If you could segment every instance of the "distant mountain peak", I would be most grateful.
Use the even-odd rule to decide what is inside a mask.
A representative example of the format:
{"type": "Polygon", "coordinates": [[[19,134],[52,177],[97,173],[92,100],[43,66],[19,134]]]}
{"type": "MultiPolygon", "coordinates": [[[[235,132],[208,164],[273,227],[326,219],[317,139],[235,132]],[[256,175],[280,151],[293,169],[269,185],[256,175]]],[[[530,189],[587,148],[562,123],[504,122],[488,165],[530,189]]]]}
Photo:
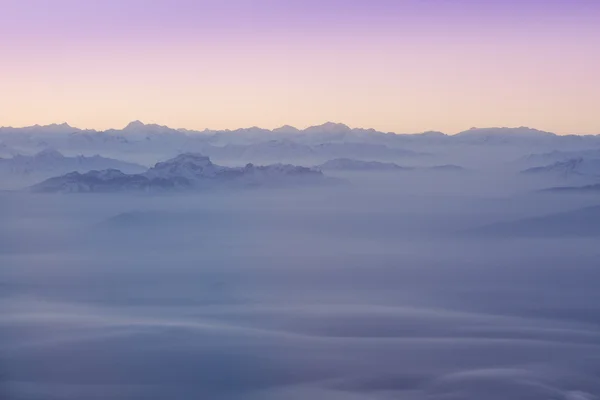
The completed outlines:
{"type": "MultiPolygon", "coordinates": [[[[64,122],[63,123],[57,124],[58,123],[53,123],[46,126],[46,127],[57,128],[72,128],[68,123],[64,122]]],[[[35,125],[38,126],[40,125],[35,125]]]]}
{"type": "Polygon", "coordinates": [[[37,158],[54,159],[60,159],[64,158],[64,155],[55,149],[51,148],[46,148],[35,154],[36,159],[37,158]]]}
{"type": "Polygon", "coordinates": [[[145,127],[146,125],[142,122],[138,120],[136,120],[131,122],[123,129],[136,129],[145,127]]]}
{"type": "Polygon", "coordinates": [[[199,153],[193,153],[189,152],[180,154],[175,157],[165,161],[159,162],[153,167],[149,169],[146,173],[147,176],[153,178],[169,178],[177,176],[184,177],[190,179],[200,175],[205,176],[213,176],[219,167],[215,166],[211,161],[210,158],[199,153]]]}
{"type": "Polygon", "coordinates": [[[521,171],[521,173],[526,174],[551,173],[565,176],[574,175],[596,177],[600,176],[600,159],[587,159],[580,157],[557,162],[547,165],[531,168],[521,171]]]}
{"type": "Polygon", "coordinates": [[[173,158],[164,162],[167,162],[177,164],[187,163],[191,163],[199,165],[207,165],[212,164],[209,157],[199,153],[188,152],[180,154],[173,158]]]}
{"type": "Polygon", "coordinates": [[[283,126],[273,129],[273,132],[276,133],[298,133],[301,131],[298,129],[290,125],[283,125],[283,126]]]}
{"type": "Polygon", "coordinates": [[[523,126],[519,127],[495,127],[481,128],[473,127],[468,130],[464,131],[458,133],[457,136],[470,136],[479,135],[483,136],[487,135],[496,136],[508,135],[517,136],[555,136],[555,134],[553,133],[540,130],[523,126]]]}
{"type": "Polygon", "coordinates": [[[216,186],[233,185],[232,187],[248,187],[293,184],[321,184],[329,182],[321,172],[310,168],[284,164],[275,164],[263,166],[248,164],[244,167],[226,167],[213,164],[208,157],[198,153],[183,153],[169,160],[158,163],[144,173],[136,174],[125,174],[116,169],[96,170],[85,173],[73,172],[51,178],[32,186],[30,190],[41,192],[99,192],[171,190],[190,190],[216,186]]]}
{"type": "Polygon", "coordinates": [[[341,123],[327,122],[320,125],[310,127],[306,129],[305,128],[305,132],[315,132],[336,133],[352,131],[350,127],[341,123]]]}
{"type": "Polygon", "coordinates": [[[320,170],[337,170],[360,171],[383,171],[406,170],[411,168],[402,167],[394,163],[373,161],[368,161],[346,158],[335,158],[315,167],[320,170]]]}
{"type": "Polygon", "coordinates": [[[443,137],[448,136],[444,133],[439,131],[425,131],[421,133],[421,135],[429,137],[443,137]]]}

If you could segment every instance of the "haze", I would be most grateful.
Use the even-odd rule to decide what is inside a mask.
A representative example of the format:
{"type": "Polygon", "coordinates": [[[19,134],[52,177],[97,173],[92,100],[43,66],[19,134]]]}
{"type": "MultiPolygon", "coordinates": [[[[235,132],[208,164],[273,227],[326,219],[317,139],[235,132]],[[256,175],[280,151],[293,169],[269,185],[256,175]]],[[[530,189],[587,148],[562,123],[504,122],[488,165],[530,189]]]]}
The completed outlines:
{"type": "Polygon", "coordinates": [[[0,193],[0,361],[2,398],[12,399],[339,399],[597,399],[600,394],[600,300],[597,288],[598,272],[600,136],[560,136],[527,128],[471,130],[452,137],[440,134],[392,135],[329,123],[303,131],[254,129],[198,133],[133,122],[123,130],[102,132],[80,131],[67,125],[0,130],[4,158],[0,160],[0,181],[6,190],[0,193]]]}
{"type": "Polygon", "coordinates": [[[600,119],[600,1],[585,0],[0,0],[0,400],[600,400],[600,119]]]}

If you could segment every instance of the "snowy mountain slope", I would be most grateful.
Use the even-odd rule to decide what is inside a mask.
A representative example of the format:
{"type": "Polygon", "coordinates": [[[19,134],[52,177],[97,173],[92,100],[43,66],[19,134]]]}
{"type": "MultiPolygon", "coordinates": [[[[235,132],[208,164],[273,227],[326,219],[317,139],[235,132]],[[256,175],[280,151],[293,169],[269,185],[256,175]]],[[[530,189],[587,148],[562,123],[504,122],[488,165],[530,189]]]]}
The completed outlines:
{"type": "MultiPolygon", "coordinates": [[[[440,156],[437,162],[450,164],[473,165],[493,162],[497,164],[525,157],[556,152],[583,152],[600,149],[600,136],[559,135],[529,128],[477,128],[451,135],[433,131],[416,134],[398,134],[362,128],[351,128],[346,125],[332,122],[301,129],[286,125],[272,130],[255,127],[232,130],[208,130],[199,131],[180,129],[134,121],[122,129],[110,129],[105,131],[83,130],[64,124],[18,128],[0,128],[0,143],[21,154],[33,154],[45,148],[54,148],[65,154],[101,155],[150,165],[161,159],[172,157],[183,152],[197,152],[207,155],[222,164],[233,165],[243,165],[249,163],[267,164],[281,162],[305,165],[319,164],[335,158],[348,158],[386,162],[395,162],[405,157],[413,157],[425,155],[440,156]]],[[[519,167],[540,165],[532,162],[519,167]]]]}
{"type": "Polygon", "coordinates": [[[104,192],[194,190],[217,187],[279,186],[305,184],[322,184],[329,181],[321,172],[310,168],[279,164],[264,166],[256,166],[249,164],[244,167],[233,168],[214,165],[207,156],[194,153],[186,153],[166,161],[158,163],[144,173],[128,175],[116,170],[93,171],[83,174],[77,172],[51,178],[33,186],[31,190],[37,192],[104,192]]]}
{"type": "Polygon", "coordinates": [[[50,149],[46,149],[32,156],[17,155],[11,158],[4,159],[0,159],[0,181],[5,184],[4,187],[23,187],[50,177],[71,172],[85,172],[93,170],[110,169],[118,169],[128,173],[138,173],[145,170],[144,166],[114,159],[102,157],[97,155],[90,157],[81,156],[73,157],[66,157],[56,150],[50,149]]]}

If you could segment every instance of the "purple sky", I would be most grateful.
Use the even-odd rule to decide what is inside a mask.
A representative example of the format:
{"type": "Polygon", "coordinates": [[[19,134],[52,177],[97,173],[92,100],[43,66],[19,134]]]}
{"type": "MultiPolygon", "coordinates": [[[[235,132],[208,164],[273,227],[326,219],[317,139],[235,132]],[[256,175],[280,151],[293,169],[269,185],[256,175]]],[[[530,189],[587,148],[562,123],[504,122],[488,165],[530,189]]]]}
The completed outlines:
{"type": "Polygon", "coordinates": [[[392,131],[410,132],[434,129],[452,132],[475,126],[527,125],[563,133],[600,133],[596,109],[600,101],[600,4],[597,0],[319,0],[157,0],[0,0],[0,125],[24,125],[65,121],[78,126],[96,128],[117,127],[133,119],[191,128],[232,128],[255,125],[273,127],[287,123],[301,127],[329,120],[392,131]]]}

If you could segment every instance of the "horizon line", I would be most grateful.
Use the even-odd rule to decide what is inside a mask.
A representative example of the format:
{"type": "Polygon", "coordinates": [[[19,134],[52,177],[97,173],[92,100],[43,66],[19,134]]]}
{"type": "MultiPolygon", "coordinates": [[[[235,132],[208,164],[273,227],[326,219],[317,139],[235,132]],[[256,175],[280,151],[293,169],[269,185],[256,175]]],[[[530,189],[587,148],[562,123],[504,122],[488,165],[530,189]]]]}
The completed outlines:
{"type": "Polygon", "coordinates": [[[502,129],[525,129],[551,134],[558,136],[598,136],[600,133],[595,134],[591,133],[569,133],[561,134],[550,131],[546,131],[526,126],[497,126],[473,127],[453,133],[448,133],[436,130],[426,130],[419,132],[407,132],[403,133],[390,131],[380,131],[374,128],[352,127],[344,123],[328,121],[315,125],[310,125],[305,128],[299,128],[292,125],[286,124],[272,129],[255,126],[243,127],[231,129],[216,129],[206,128],[202,129],[178,128],[173,128],[169,126],[153,122],[147,123],[140,120],[132,120],[121,128],[96,129],[92,128],[82,128],[73,126],[67,122],[57,122],[44,125],[39,124],[20,126],[0,126],[0,129],[18,129],[37,128],[56,127],[65,126],[80,131],[104,132],[113,130],[118,131],[122,131],[133,125],[144,126],[155,126],[181,132],[181,133],[192,132],[198,133],[211,132],[233,132],[241,130],[256,129],[273,132],[287,128],[303,132],[309,129],[327,126],[327,125],[344,127],[350,130],[359,130],[372,131],[385,134],[406,135],[416,135],[430,133],[439,133],[448,136],[453,136],[465,132],[479,130],[502,129]]]}

